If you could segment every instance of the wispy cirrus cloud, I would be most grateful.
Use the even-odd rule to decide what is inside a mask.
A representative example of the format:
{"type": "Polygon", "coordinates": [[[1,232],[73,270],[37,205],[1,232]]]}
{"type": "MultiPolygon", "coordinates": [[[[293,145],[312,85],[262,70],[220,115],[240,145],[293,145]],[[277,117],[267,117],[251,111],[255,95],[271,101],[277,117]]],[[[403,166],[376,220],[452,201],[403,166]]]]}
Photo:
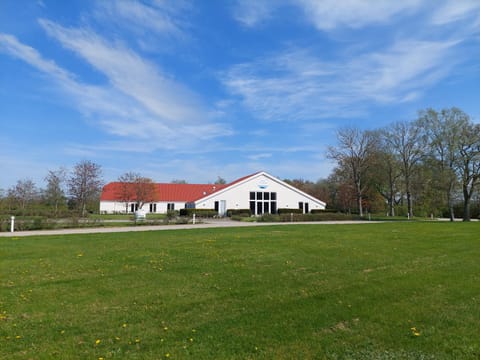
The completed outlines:
{"type": "Polygon", "coordinates": [[[80,76],[61,67],[52,60],[46,59],[35,49],[18,41],[14,36],[0,33],[0,47],[5,52],[26,62],[49,77],[80,111],[99,124],[101,129],[113,135],[128,138],[149,139],[151,144],[150,150],[158,148],[174,148],[186,143],[192,145],[196,141],[230,134],[230,130],[226,125],[210,122],[208,111],[197,94],[171,78],[160,69],[124,45],[110,42],[88,29],[80,28],[66,28],[47,20],[40,20],[41,25],[49,35],[57,40],[67,49],[72,51],[105,76],[107,81],[101,85],[80,81],[80,76]]]}
{"type": "Polygon", "coordinates": [[[304,14],[306,19],[315,26],[318,30],[329,31],[344,27],[349,28],[360,28],[372,24],[380,24],[390,22],[395,16],[413,13],[426,3],[422,0],[406,0],[402,1],[380,0],[344,0],[340,1],[336,0],[280,0],[274,1],[264,0],[246,1],[238,1],[233,8],[233,14],[235,19],[247,27],[253,27],[263,23],[271,18],[277,9],[284,7],[288,7],[296,8],[304,14]]]}
{"type": "Polygon", "coordinates": [[[245,106],[261,118],[272,121],[311,120],[334,117],[347,117],[363,115],[366,111],[366,103],[395,103],[412,100],[421,95],[424,90],[446,75],[455,62],[452,52],[457,41],[444,42],[409,40],[399,40],[385,50],[364,53],[334,61],[324,61],[313,50],[293,49],[261,59],[255,62],[240,64],[231,68],[223,77],[224,83],[231,93],[240,97],[245,106]]]}
{"type": "Polygon", "coordinates": [[[184,28],[186,25],[182,15],[189,6],[183,1],[176,1],[171,3],[160,1],[155,1],[147,3],[130,0],[114,0],[110,1],[104,1],[96,3],[96,8],[93,15],[103,23],[112,23],[123,29],[127,29],[133,33],[142,36],[161,35],[159,36],[181,37],[185,36],[184,28]]]}
{"type": "Polygon", "coordinates": [[[431,20],[434,25],[443,25],[459,21],[467,21],[473,25],[478,27],[480,24],[480,2],[476,0],[457,0],[453,1],[446,1],[439,6],[433,11],[431,20]]]}
{"type": "Polygon", "coordinates": [[[314,25],[317,29],[326,31],[333,30],[339,27],[356,28],[360,28],[372,24],[380,24],[389,22],[396,16],[400,14],[406,14],[416,11],[425,2],[421,0],[405,0],[401,1],[381,0],[373,0],[369,1],[361,0],[324,0],[320,1],[312,0],[292,0],[292,2],[301,8],[304,12],[306,16],[314,25]]]}
{"type": "MultiPolygon", "coordinates": [[[[356,117],[368,114],[373,105],[395,104],[417,100],[430,88],[453,73],[461,63],[472,60],[458,55],[463,53],[462,45],[474,37],[476,24],[480,24],[480,2],[473,0],[441,0],[434,5],[423,0],[407,0],[400,2],[385,0],[362,1],[350,0],[339,2],[335,0],[286,0],[275,5],[265,2],[260,3],[270,7],[270,13],[278,6],[291,5],[302,11],[306,22],[311,24],[320,32],[329,37],[331,32],[341,28],[344,45],[341,51],[326,55],[321,44],[307,47],[290,46],[283,50],[263,55],[252,61],[235,65],[223,74],[222,81],[228,90],[259,118],[278,121],[301,120],[311,120],[334,117],[341,118],[356,117]],[[362,34],[365,27],[377,27],[379,34],[373,43],[367,34],[369,41],[365,42],[362,34]],[[441,25],[448,23],[458,24],[454,30],[441,25]],[[395,26],[411,20],[412,27],[395,26]]],[[[252,6],[254,14],[261,16],[262,12],[255,12],[252,6]]]]}
{"type": "Polygon", "coordinates": [[[247,27],[253,27],[258,25],[269,19],[277,8],[283,5],[284,2],[280,0],[243,0],[235,3],[233,10],[233,17],[239,22],[243,25],[247,27]]]}

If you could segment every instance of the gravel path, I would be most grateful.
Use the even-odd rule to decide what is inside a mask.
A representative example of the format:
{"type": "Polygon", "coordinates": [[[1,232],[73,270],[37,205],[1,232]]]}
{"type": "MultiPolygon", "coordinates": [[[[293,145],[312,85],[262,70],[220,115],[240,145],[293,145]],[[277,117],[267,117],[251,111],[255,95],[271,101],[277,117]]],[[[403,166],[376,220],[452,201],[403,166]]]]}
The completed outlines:
{"type": "Polygon", "coordinates": [[[258,226],[285,225],[300,224],[311,225],[347,224],[357,224],[380,223],[373,221],[332,221],[310,222],[300,222],[288,223],[290,222],[274,223],[244,222],[234,221],[227,219],[221,219],[219,220],[208,220],[201,223],[180,225],[148,225],[138,226],[116,227],[82,228],[67,229],[45,230],[21,231],[17,231],[13,233],[9,232],[1,232],[0,237],[21,237],[28,236],[51,235],[87,234],[98,233],[111,233],[149,231],[171,230],[192,229],[212,228],[219,227],[235,227],[258,226]]]}

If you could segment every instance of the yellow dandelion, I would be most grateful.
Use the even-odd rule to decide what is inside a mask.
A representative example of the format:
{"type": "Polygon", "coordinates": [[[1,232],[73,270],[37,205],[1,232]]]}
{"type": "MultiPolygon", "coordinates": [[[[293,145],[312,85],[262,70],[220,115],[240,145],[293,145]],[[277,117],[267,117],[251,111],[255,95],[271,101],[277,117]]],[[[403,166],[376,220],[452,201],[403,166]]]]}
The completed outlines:
{"type": "Polygon", "coordinates": [[[99,345],[101,342],[100,338],[99,340],[98,338],[95,342],[95,345],[99,345]]]}
{"type": "Polygon", "coordinates": [[[123,323],[122,327],[125,328],[127,327],[127,323],[123,323]]]}
{"type": "Polygon", "coordinates": [[[420,332],[414,332],[413,334],[416,336],[420,336],[420,332]]]}
{"type": "Polygon", "coordinates": [[[140,339],[135,339],[135,343],[140,343],[140,339]]]}
{"type": "Polygon", "coordinates": [[[168,354],[167,352],[165,355],[166,358],[169,358],[170,356],[169,352],[168,354]]]}
{"type": "Polygon", "coordinates": [[[166,332],[168,329],[168,327],[165,326],[164,329],[166,332]]]}
{"type": "Polygon", "coordinates": [[[194,341],[193,338],[190,338],[189,341],[192,342],[194,341]]]}

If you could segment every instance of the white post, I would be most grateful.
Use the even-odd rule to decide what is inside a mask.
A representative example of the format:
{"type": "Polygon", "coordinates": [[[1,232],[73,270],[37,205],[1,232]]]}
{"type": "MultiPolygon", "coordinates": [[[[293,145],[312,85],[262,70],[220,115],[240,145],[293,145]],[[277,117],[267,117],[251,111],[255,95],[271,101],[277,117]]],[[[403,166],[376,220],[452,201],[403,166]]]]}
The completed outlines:
{"type": "Polygon", "coordinates": [[[11,223],[10,232],[12,233],[14,232],[15,220],[15,216],[11,216],[11,223]]]}
{"type": "Polygon", "coordinates": [[[193,217],[192,223],[195,224],[195,220],[196,216],[194,212],[193,217]]]}

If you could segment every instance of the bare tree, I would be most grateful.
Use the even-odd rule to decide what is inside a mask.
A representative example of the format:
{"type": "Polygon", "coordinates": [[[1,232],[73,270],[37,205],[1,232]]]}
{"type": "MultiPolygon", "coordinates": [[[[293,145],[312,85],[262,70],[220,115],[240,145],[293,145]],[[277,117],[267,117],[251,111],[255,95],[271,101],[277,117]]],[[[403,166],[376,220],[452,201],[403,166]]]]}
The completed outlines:
{"type": "Polygon", "coordinates": [[[57,170],[49,170],[47,175],[45,179],[47,186],[44,192],[45,199],[49,203],[54,206],[54,216],[57,217],[58,213],[59,205],[66,200],[64,185],[67,175],[67,170],[64,168],[60,168],[57,170]]]}
{"type": "Polygon", "coordinates": [[[13,198],[17,203],[22,211],[26,209],[28,204],[32,202],[38,196],[38,191],[34,182],[30,179],[25,179],[23,180],[18,180],[16,185],[9,190],[9,196],[13,198]]]}
{"type": "Polygon", "coordinates": [[[345,168],[354,188],[358,208],[360,216],[363,216],[363,195],[366,188],[366,184],[365,179],[367,170],[371,166],[371,162],[376,146],[377,139],[372,132],[366,131],[362,131],[356,128],[343,128],[337,132],[338,147],[329,147],[328,153],[328,157],[338,162],[339,166],[345,168]]]}
{"type": "Polygon", "coordinates": [[[133,172],[127,172],[119,177],[117,181],[121,184],[118,188],[117,195],[120,201],[125,203],[125,212],[128,213],[128,208],[129,202],[135,198],[135,193],[134,184],[137,179],[141,177],[140,174],[133,172]]]}
{"type": "Polygon", "coordinates": [[[399,163],[385,145],[383,142],[375,155],[375,161],[371,173],[370,180],[376,190],[384,199],[387,203],[389,216],[395,216],[395,204],[396,206],[399,192],[399,184],[401,176],[400,167],[399,163]]]}
{"type": "Polygon", "coordinates": [[[128,202],[133,202],[136,204],[136,208],[141,209],[145,203],[157,201],[158,197],[155,184],[152,179],[142,176],[138,173],[132,172],[128,172],[118,178],[119,183],[120,181],[119,191],[118,195],[122,202],[125,202],[126,208],[126,212],[128,212],[128,202]]]}
{"type": "Polygon", "coordinates": [[[86,213],[87,202],[98,199],[103,183],[101,176],[102,173],[101,166],[90,161],[85,160],[78,163],[75,166],[68,181],[68,189],[70,195],[75,202],[80,214],[84,217],[86,213]]]}
{"type": "Polygon", "coordinates": [[[145,203],[150,203],[156,201],[158,198],[155,184],[152,179],[144,177],[138,177],[135,183],[135,195],[137,204],[139,209],[141,209],[145,203]]]}
{"type": "Polygon", "coordinates": [[[425,154],[425,143],[421,126],[419,126],[418,122],[398,122],[383,131],[384,139],[392,152],[401,163],[401,170],[405,185],[405,190],[407,198],[407,206],[409,216],[413,216],[412,183],[412,178],[416,169],[416,166],[425,154]]]}

